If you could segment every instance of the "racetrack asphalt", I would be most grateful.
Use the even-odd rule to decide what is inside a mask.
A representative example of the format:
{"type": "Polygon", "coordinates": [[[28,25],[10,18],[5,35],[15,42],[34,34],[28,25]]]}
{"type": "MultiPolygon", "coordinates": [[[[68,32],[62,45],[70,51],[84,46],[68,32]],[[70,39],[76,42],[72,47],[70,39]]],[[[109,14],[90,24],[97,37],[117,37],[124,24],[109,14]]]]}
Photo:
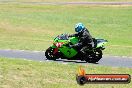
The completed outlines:
{"type": "MultiPolygon", "coordinates": [[[[40,61],[44,62],[42,61],[47,61],[45,56],[45,52],[43,51],[35,51],[19,50],[0,50],[0,57],[6,57],[13,58],[22,59],[31,60],[40,61]]],[[[98,65],[108,66],[117,67],[127,67],[132,68],[132,57],[127,57],[123,56],[125,57],[113,56],[103,56],[103,58],[97,63],[95,64],[98,65]]],[[[55,62],[64,63],[68,63],[83,64],[81,65],[86,64],[90,64],[85,62],[86,61],[74,60],[65,60],[59,59],[56,61],[55,62]]]]}

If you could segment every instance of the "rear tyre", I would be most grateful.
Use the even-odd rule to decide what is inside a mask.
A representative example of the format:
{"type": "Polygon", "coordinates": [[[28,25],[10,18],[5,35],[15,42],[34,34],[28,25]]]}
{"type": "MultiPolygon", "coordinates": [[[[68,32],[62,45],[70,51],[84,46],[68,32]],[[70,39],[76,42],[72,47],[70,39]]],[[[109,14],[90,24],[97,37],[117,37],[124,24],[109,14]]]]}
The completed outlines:
{"type": "Polygon", "coordinates": [[[57,58],[57,56],[53,54],[54,48],[50,47],[46,50],[45,55],[48,60],[55,60],[59,58],[58,56],[57,58]]]}

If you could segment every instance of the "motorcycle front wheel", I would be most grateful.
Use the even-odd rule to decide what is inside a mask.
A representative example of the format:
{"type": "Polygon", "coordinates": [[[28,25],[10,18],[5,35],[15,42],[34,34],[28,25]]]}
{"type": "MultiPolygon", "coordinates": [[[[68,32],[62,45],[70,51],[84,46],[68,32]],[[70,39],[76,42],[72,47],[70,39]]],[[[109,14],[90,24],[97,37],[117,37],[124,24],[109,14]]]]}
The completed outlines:
{"type": "Polygon", "coordinates": [[[45,55],[48,60],[55,60],[59,58],[58,56],[53,54],[54,50],[54,48],[50,47],[45,51],[45,55]]]}

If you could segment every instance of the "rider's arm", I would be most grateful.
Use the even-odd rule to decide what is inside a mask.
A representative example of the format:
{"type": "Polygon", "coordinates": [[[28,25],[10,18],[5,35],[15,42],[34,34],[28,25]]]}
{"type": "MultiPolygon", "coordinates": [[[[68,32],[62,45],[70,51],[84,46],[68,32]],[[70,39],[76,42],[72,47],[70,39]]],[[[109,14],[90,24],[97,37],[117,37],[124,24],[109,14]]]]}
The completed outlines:
{"type": "Polygon", "coordinates": [[[78,48],[82,46],[82,42],[79,42],[79,43],[72,45],[70,45],[71,48],[75,48],[73,47],[78,48]]]}

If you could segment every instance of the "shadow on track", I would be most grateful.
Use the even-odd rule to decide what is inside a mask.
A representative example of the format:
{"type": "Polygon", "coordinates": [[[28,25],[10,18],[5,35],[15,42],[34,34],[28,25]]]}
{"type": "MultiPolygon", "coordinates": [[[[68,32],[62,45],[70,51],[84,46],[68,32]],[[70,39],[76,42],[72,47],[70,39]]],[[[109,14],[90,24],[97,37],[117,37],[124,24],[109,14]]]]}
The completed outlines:
{"type": "MultiPolygon", "coordinates": [[[[86,61],[76,60],[72,60],[62,59],[58,59],[54,61],[59,62],[66,62],[75,63],[79,63],[83,64],[83,63],[87,64],[87,62],[86,61]]],[[[98,63],[91,63],[94,64],[100,64],[98,63]]]]}

